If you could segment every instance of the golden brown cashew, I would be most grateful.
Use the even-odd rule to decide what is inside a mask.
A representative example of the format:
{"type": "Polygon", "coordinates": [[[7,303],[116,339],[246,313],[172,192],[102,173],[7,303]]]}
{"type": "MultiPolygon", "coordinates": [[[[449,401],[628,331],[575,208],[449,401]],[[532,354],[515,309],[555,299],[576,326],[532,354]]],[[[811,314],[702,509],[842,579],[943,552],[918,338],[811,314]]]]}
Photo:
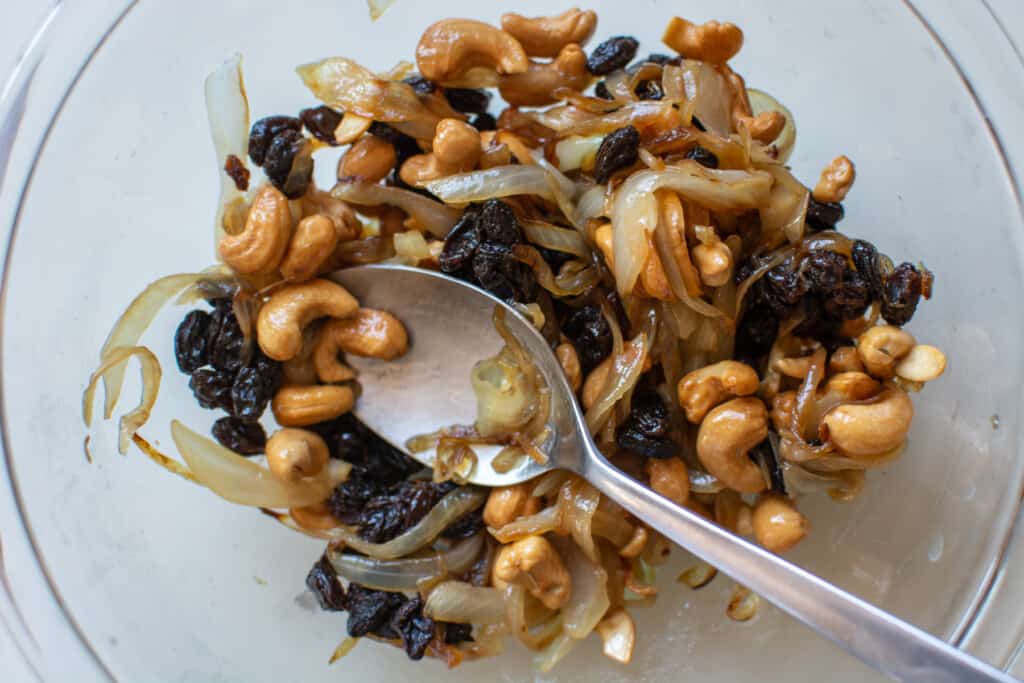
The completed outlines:
{"type": "Polygon", "coordinates": [[[733,261],[732,252],[726,244],[716,237],[711,244],[698,244],[691,251],[692,256],[703,283],[710,287],[720,287],[731,280],[733,271],[733,261]]]}
{"type": "Polygon", "coordinates": [[[514,543],[501,547],[496,557],[492,574],[492,582],[496,587],[503,588],[510,584],[521,585],[549,609],[557,609],[566,603],[570,596],[571,588],[571,578],[562,560],[550,542],[539,536],[531,536],[514,543]]]}
{"type": "Polygon", "coordinates": [[[557,88],[565,87],[578,91],[585,89],[593,79],[586,66],[587,57],[578,44],[569,44],[562,48],[555,59],[548,63],[532,62],[525,73],[500,76],[498,82],[500,94],[511,106],[543,106],[560,100],[552,94],[557,88]]]}
{"type": "Polygon", "coordinates": [[[864,367],[854,346],[843,346],[836,349],[831,355],[828,362],[828,372],[833,373],[863,371],[864,367]]]}
{"type": "Polygon", "coordinates": [[[355,401],[355,395],[350,386],[336,385],[317,385],[304,387],[294,386],[281,387],[272,400],[271,405],[274,416],[278,423],[286,427],[302,427],[333,419],[350,411],[355,401]]]}
{"type": "Polygon", "coordinates": [[[613,366],[613,355],[608,355],[610,356],[596,366],[584,380],[581,401],[585,411],[594,405],[602,392],[609,377],[610,372],[613,366]]]}
{"type": "Polygon", "coordinates": [[[412,156],[403,163],[399,172],[401,179],[408,184],[416,186],[430,180],[473,169],[481,157],[480,133],[476,128],[465,122],[455,119],[443,119],[437,125],[432,144],[432,152],[412,156]]]}
{"type": "Polygon", "coordinates": [[[827,413],[819,430],[822,440],[830,442],[843,454],[855,459],[881,455],[895,449],[905,441],[913,416],[913,406],[908,395],[900,389],[889,388],[873,402],[841,405],[827,413]]]}
{"type": "Polygon", "coordinates": [[[311,325],[304,329],[302,347],[297,355],[281,364],[283,385],[313,385],[318,383],[318,377],[312,362],[312,356],[319,330],[317,326],[311,325]]]}
{"type": "Polygon", "coordinates": [[[236,235],[225,235],[219,242],[218,251],[222,260],[238,273],[249,275],[267,274],[276,270],[285,252],[292,233],[292,217],[287,198],[271,184],[263,185],[256,193],[247,216],[244,229],[236,235]]]}
{"type": "Polygon", "coordinates": [[[489,495],[482,514],[484,523],[492,528],[497,529],[519,518],[537,513],[541,507],[541,499],[532,495],[534,484],[529,481],[514,485],[494,488],[489,495]]]}
{"type": "Polygon", "coordinates": [[[634,291],[648,297],[664,301],[674,301],[675,297],[672,291],[660,257],[653,243],[653,236],[647,235],[648,249],[647,256],[637,281],[637,286],[634,291]]]}
{"type": "Polygon", "coordinates": [[[316,214],[302,219],[297,226],[279,267],[281,274],[285,279],[296,282],[308,280],[315,276],[330,256],[338,241],[337,232],[333,222],[326,216],[316,214]]]}
{"type": "Polygon", "coordinates": [[[341,285],[325,279],[318,279],[303,283],[285,286],[275,292],[260,310],[257,321],[257,340],[261,349],[269,357],[275,360],[286,361],[297,355],[302,347],[302,332],[304,327],[317,318],[328,316],[342,318],[352,315],[359,309],[358,303],[341,285]]]}
{"type": "Polygon", "coordinates": [[[478,164],[480,169],[485,169],[510,164],[512,160],[512,155],[509,147],[498,139],[497,131],[480,131],[481,149],[481,155],[478,164]]]}
{"type": "Polygon", "coordinates": [[[577,8],[572,8],[560,14],[553,16],[528,18],[515,13],[504,13],[501,18],[502,29],[518,40],[527,54],[534,57],[553,58],[568,44],[584,45],[594,33],[597,23],[597,14],[591,10],[583,11],[577,8]]]}
{"type": "Polygon", "coordinates": [[[753,533],[757,542],[770,552],[780,553],[790,549],[807,535],[810,524],[808,519],[798,511],[792,501],[784,496],[774,493],[762,493],[755,505],[752,516],[753,533]]]}
{"type": "Polygon", "coordinates": [[[319,214],[327,217],[334,223],[339,243],[357,238],[362,230],[362,224],[350,206],[342,200],[332,197],[329,193],[314,188],[301,198],[303,215],[319,214]]]}
{"type": "Polygon", "coordinates": [[[473,67],[490,68],[504,74],[524,73],[530,64],[521,44],[510,34],[480,21],[465,19],[445,19],[432,24],[423,33],[416,49],[416,60],[419,72],[426,79],[437,82],[455,81],[473,67]]]}
{"type": "Polygon", "coordinates": [[[743,78],[727,68],[727,79],[733,89],[733,96],[731,108],[731,117],[734,129],[739,132],[741,126],[745,126],[753,139],[766,144],[770,143],[776,139],[782,131],[786,123],[785,116],[779,111],[765,111],[753,116],[743,78]]]}
{"type": "Polygon", "coordinates": [[[946,365],[946,357],[938,348],[928,345],[915,345],[905,357],[897,363],[894,369],[896,376],[912,382],[924,382],[931,381],[937,378],[944,372],[946,365]]]}
{"type": "Polygon", "coordinates": [[[842,202],[854,183],[855,177],[855,168],[851,160],[843,155],[833,159],[822,171],[819,180],[812,193],[815,200],[823,202],[842,202]]]}
{"type": "Polygon", "coordinates": [[[772,405],[770,415],[772,424],[778,432],[790,429],[792,422],[792,417],[796,402],[796,391],[787,391],[776,394],[772,399],[772,405]]]}
{"type": "Polygon", "coordinates": [[[664,458],[666,459],[649,458],[645,465],[649,480],[651,489],[679,505],[686,505],[689,498],[690,486],[688,470],[681,458],[677,457],[664,458]]]}
{"type": "Polygon", "coordinates": [[[689,421],[695,424],[700,423],[705,417],[708,411],[728,398],[753,394],[758,390],[759,380],[756,371],[748,365],[737,361],[726,360],[690,372],[681,379],[677,388],[678,400],[689,421]]]}
{"type": "Polygon", "coordinates": [[[565,342],[558,345],[555,352],[560,364],[573,391],[578,391],[582,383],[582,372],[577,352],[573,344],[569,342],[565,342]]]}
{"type": "Polygon", "coordinates": [[[824,393],[839,396],[845,400],[854,401],[866,400],[877,394],[881,387],[879,382],[863,372],[843,372],[829,378],[824,387],[824,393]]]}
{"type": "Polygon", "coordinates": [[[362,181],[375,183],[382,179],[390,172],[397,162],[397,158],[394,145],[374,135],[364,135],[351,146],[339,160],[337,168],[337,175],[339,179],[357,178],[362,181]]]}
{"type": "MultiPolygon", "coordinates": [[[[321,330],[314,350],[313,361],[318,373],[328,371],[337,361],[337,354],[341,351],[359,356],[388,360],[392,360],[404,354],[408,348],[408,336],[403,324],[390,313],[373,309],[360,308],[353,316],[343,319],[333,319],[326,322],[321,330]]],[[[321,373],[321,381],[327,381],[321,373]]]]}
{"type": "Polygon", "coordinates": [[[759,466],[747,457],[747,451],[768,437],[767,412],[764,404],[758,398],[746,397],[733,399],[711,410],[701,424],[698,433],[696,450],[699,459],[708,471],[730,488],[741,493],[756,493],[765,489],[765,482],[759,466]]]}
{"type": "Polygon", "coordinates": [[[896,363],[910,352],[916,343],[914,337],[907,332],[897,327],[889,325],[881,325],[869,328],[857,340],[857,350],[861,360],[869,373],[873,376],[882,379],[888,379],[893,377],[895,370],[896,363]]]}
{"type": "Polygon", "coordinates": [[[277,431],[267,441],[265,450],[269,469],[274,476],[283,481],[294,482],[302,478],[317,475],[329,461],[329,451],[326,442],[317,433],[303,429],[285,428],[277,431]]]}
{"type": "Polygon", "coordinates": [[[743,43],[743,33],[735,24],[710,21],[699,26],[679,17],[672,17],[662,36],[663,43],[684,57],[714,64],[724,64],[739,52],[743,43]]]}
{"type": "Polygon", "coordinates": [[[317,531],[324,531],[336,528],[340,526],[340,522],[332,515],[330,511],[324,503],[318,503],[313,505],[289,509],[289,513],[298,525],[305,529],[317,531]]]}

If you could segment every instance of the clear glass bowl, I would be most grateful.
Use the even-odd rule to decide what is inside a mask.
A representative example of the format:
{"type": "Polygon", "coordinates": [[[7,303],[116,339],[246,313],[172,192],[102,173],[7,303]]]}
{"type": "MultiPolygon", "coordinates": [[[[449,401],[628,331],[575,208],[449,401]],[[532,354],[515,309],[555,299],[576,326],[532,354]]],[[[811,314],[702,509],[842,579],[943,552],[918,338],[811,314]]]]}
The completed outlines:
{"type": "MultiPolygon", "coordinates": [[[[344,634],[344,617],[317,611],[303,589],[304,575],[322,547],[158,470],[135,452],[118,457],[110,423],[94,432],[91,466],[82,454],[81,391],[111,323],[135,293],[158,275],[200,269],[212,261],[211,229],[217,186],[202,97],[202,77],[231,53],[242,52],[253,117],[297,110],[313,101],[292,70],[298,64],[337,53],[381,69],[410,57],[422,27],[443,16],[499,17],[500,7],[461,0],[438,4],[402,0],[373,25],[362,2],[202,2],[104,1],[62,5],[30,48],[3,102],[1,138],[14,141],[1,187],[0,221],[11,229],[4,281],[2,376],[4,468],[14,495],[0,506],[7,575],[0,613],[32,668],[53,680],[328,680],[362,674],[377,680],[531,679],[529,656],[513,644],[502,658],[446,672],[437,662],[413,664],[396,651],[366,641],[332,669],[326,660],[344,634]]],[[[947,351],[951,362],[945,377],[920,395],[909,451],[896,465],[869,475],[866,493],[853,504],[806,500],[814,531],[791,559],[888,610],[1005,666],[1021,635],[1020,589],[1006,563],[1022,553],[1010,540],[1023,482],[1020,453],[1022,292],[1020,160],[1004,157],[1012,93],[1024,92],[1024,71],[988,14],[962,5],[919,14],[912,4],[780,1],[767,6],[742,0],[694,0],[685,7],[690,19],[730,19],[744,28],[748,42],[735,63],[750,85],[772,92],[794,112],[800,132],[792,167],[807,182],[838,152],[855,159],[859,175],[842,229],[875,242],[896,259],[923,260],[937,275],[936,297],[914,318],[913,333],[947,351]]],[[[856,681],[869,675],[866,669],[767,605],[752,623],[734,624],[723,613],[733,584],[724,576],[696,593],[672,580],[691,559],[680,553],[662,572],[658,606],[637,612],[640,641],[631,667],[615,666],[600,656],[596,638],[582,643],[548,680],[657,680],[718,675],[733,681],[773,679],[856,681]]],[[[658,51],[660,30],[677,7],[668,2],[616,3],[590,2],[600,13],[598,35],[635,34],[645,51],[658,51]]],[[[199,426],[209,423],[170,362],[149,437],[168,445],[166,425],[172,415],[199,426]]],[[[161,316],[146,339],[168,360],[176,313],[161,316]]],[[[552,13],[547,2],[515,3],[526,14],[552,13]]]]}

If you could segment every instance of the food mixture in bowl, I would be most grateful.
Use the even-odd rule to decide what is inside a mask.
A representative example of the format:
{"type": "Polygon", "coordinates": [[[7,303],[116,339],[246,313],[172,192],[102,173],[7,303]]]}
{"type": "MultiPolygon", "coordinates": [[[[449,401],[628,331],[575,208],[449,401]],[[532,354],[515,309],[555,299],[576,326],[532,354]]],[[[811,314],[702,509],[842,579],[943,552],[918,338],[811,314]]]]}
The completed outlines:
{"type": "MultiPolygon", "coordinates": [[[[598,26],[595,13],[573,9],[549,18],[503,14],[500,28],[467,18],[442,20],[425,29],[411,62],[377,74],[348,58],[334,57],[297,68],[320,105],[260,119],[251,125],[239,58],[226,63],[206,79],[206,98],[222,184],[215,234],[219,267],[159,279],[136,298],[111,332],[85,394],[84,415],[90,423],[94,389],[103,381],[107,418],[116,407],[128,360],[138,358],[144,377],[141,404],[121,418],[120,450],[134,444],[162,467],[328,544],[305,579],[323,609],[347,613],[347,634],[332,662],[365,637],[395,645],[413,659],[434,656],[451,665],[499,653],[510,638],[536,652],[536,667],[548,671],[579,641],[595,631],[610,659],[629,663],[637,636],[631,612],[656,600],[655,569],[671,552],[667,542],[574,475],[556,470],[515,486],[488,489],[468,484],[475,466],[513,467],[523,458],[540,458],[549,398],[529,359],[495,315],[507,345],[498,356],[478,362],[471,379],[481,412],[474,426],[444,426],[405,445],[409,452],[436,448],[436,466],[427,470],[358,421],[359,376],[345,361],[346,354],[387,362],[405,354],[411,341],[403,323],[388,312],[366,308],[326,274],[355,265],[382,262],[436,269],[488,291],[532,320],[557,356],[601,450],[613,463],[666,497],[778,553],[804,539],[811,525],[796,507],[801,495],[823,494],[848,502],[866,486],[866,472],[899,458],[913,417],[911,395],[944,372],[945,357],[903,329],[932,290],[933,276],[923,265],[895,264],[873,245],[837,231],[856,170],[845,155],[828,162],[811,190],[785,167],[797,136],[793,117],[777,100],[749,87],[727,63],[742,47],[743,33],[734,24],[670,19],[662,39],[669,52],[640,56],[636,39],[616,35],[585,50],[598,26]],[[161,362],[139,339],[166,301],[193,305],[175,332],[175,360],[201,407],[221,412],[208,439],[175,420],[171,431],[182,461],[159,452],[139,433],[156,401],[161,362]],[[315,162],[342,145],[335,187],[321,190],[312,180],[315,162]],[[493,465],[476,465],[473,445],[504,444],[493,465]]],[[[758,597],[738,585],[726,612],[740,622],[755,614],[758,597]]],[[[715,569],[701,563],[678,578],[696,589],[715,579],[715,569]]]]}

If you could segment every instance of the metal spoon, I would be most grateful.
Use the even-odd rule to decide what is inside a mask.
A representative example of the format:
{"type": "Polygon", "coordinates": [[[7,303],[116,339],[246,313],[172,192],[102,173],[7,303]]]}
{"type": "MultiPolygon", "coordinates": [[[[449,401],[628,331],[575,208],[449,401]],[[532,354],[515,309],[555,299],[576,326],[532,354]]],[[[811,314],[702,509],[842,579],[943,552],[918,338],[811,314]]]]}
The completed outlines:
{"type": "MultiPolygon", "coordinates": [[[[399,266],[374,265],[339,271],[332,276],[368,307],[390,311],[405,323],[412,339],[408,355],[387,363],[350,358],[365,389],[357,405],[358,415],[372,428],[403,450],[406,439],[454,424],[472,424],[475,419],[475,399],[469,383],[469,372],[476,361],[495,355],[503,343],[492,325],[494,305],[507,306],[506,324],[531,355],[552,392],[551,428],[554,435],[546,445],[550,463],[542,466],[530,460],[517,469],[500,475],[491,468],[489,460],[496,452],[478,448],[479,462],[472,477],[474,483],[490,486],[514,484],[554,468],[575,472],[625,509],[674,542],[713,565],[880,672],[896,680],[926,682],[1014,681],[1011,677],[952,646],[667,500],[609,464],[590,437],[581,411],[556,358],[540,333],[512,308],[478,288],[436,272],[399,266]]],[[[433,454],[417,454],[417,458],[431,466],[433,454]]]]}

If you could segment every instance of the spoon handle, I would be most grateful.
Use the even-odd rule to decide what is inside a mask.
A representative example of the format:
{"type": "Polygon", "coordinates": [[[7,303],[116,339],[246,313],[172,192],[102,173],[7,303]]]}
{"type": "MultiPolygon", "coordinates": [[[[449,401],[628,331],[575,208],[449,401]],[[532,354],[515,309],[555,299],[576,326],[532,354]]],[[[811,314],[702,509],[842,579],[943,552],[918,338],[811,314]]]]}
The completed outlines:
{"type": "Polygon", "coordinates": [[[589,438],[584,438],[584,448],[589,450],[580,467],[582,476],[617,503],[671,540],[719,569],[875,669],[898,681],[944,682],[1015,681],[1012,677],[806,571],[723,529],[691,511],[673,503],[621,472],[607,461],[589,438]]]}

